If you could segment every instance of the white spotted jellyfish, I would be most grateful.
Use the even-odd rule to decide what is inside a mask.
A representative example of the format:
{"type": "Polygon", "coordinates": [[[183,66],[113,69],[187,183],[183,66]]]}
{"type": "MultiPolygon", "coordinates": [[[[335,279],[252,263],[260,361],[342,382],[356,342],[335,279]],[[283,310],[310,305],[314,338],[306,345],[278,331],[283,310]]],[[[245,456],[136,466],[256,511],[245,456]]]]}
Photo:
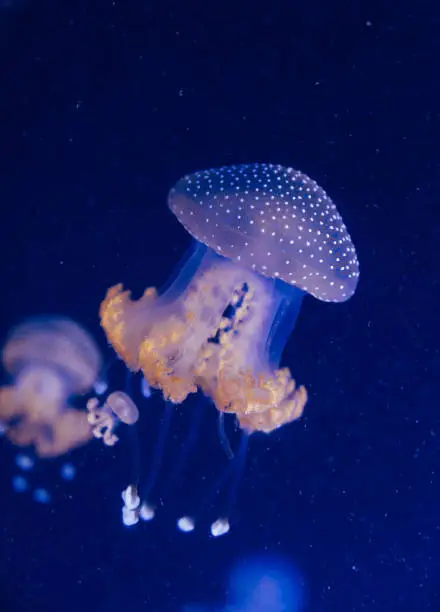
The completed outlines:
{"type": "MultiPolygon", "coordinates": [[[[324,302],[345,302],[355,293],[359,276],[359,265],[354,245],[334,203],[316,182],[300,171],[278,165],[257,163],[229,166],[197,172],[182,178],[170,191],[168,201],[171,211],[194,239],[193,252],[171,285],[160,295],[155,288],[147,288],[140,300],[131,300],[131,293],[118,284],[110,289],[100,307],[101,324],[111,345],[130,370],[141,371],[151,388],[160,390],[168,404],[179,404],[198,390],[211,399],[220,414],[231,413],[235,416],[245,438],[255,432],[269,433],[301,417],[307,401],[307,392],[304,386],[298,386],[287,367],[279,368],[282,352],[295,323],[303,297],[308,294],[324,302]]],[[[134,523],[138,512],[143,511],[151,518],[151,507],[142,506],[134,484],[124,494],[125,509],[130,515],[129,524],[134,523]]],[[[220,519],[211,526],[212,535],[221,535],[229,530],[228,519],[220,519]]],[[[182,532],[194,529],[194,519],[185,515],[177,523],[182,532]]]]}

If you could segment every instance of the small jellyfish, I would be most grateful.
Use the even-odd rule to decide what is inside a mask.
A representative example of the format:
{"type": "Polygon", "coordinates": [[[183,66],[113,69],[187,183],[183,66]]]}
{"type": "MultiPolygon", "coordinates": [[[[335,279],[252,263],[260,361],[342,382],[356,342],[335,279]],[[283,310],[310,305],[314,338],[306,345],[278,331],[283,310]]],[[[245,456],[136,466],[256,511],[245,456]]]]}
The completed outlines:
{"type": "Polygon", "coordinates": [[[114,431],[120,422],[129,425],[136,423],[139,417],[139,412],[135,404],[126,393],[119,391],[113,391],[102,404],[96,397],[90,398],[87,403],[88,414],[87,419],[92,428],[93,435],[97,438],[102,438],[105,445],[112,446],[119,440],[114,431]]]}
{"type": "Polygon", "coordinates": [[[109,395],[106,402],[109,407],[122,423],[129,425],[136,423],[139,417],[139,412],[134,402],[124,392],[116,391],[109,395]]]}
{"type": "Polygon", "coordinates": [[[69,404],[70,397],[85,394],[91,390],[99,372],[101,360],[97,347],[87,332],[69,318],[54,318],[27,321],[16,327],[9,336],[3,349],[2,358],[4,367],[13,380],[12,384],[0,388],[0,420],[5,428],[5,435],[15,444],[21,446],[34,446],[36,454],[42,457],[58,456],[91,440],[92,434],[86,412],[75,408],[69,404]]]}
{"type": "Polygon", "coordinates": [[[307,401],[306,388],[296,385],[288,368],[279,368],[282,351],[295,322],[304,293],[326,302],[343,302],[352,296],[357,286],[359,271],[357,256],[349,234],[333,202],[316,182],[299,171],[273,164],[249,164],[201,171],[180,180],[169,194],[169,207],[196,242],[195,251],[171,286],[160,297],[154,288],[148,288],[138,301],[131,300],[130,293],[118,285],[109,290],[100,310],[101,322],[108,339],[118,354],[133,371],[141,370],[150,387],[160,389],[167,400],[177,404],[199,389],[211,398],[219,411],[235,414],[242,429],[247,433],[259,431],[268,433],[301,416],[307,401]]]}

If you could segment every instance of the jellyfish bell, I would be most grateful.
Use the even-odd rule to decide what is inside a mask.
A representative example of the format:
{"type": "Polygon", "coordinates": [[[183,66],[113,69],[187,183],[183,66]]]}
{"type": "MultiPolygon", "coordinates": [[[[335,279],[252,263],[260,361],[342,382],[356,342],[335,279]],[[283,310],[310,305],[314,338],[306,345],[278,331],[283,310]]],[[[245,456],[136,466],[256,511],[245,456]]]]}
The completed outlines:
{"type": "Polygon", "coordinates": [[[14,377],[19,375],[27,365],[34,363],[51,370],[62,370],[65,379],[63,383],[67,390],[77,394],[86,393],[93,386],[101,366],[101,358],[95,343],[91,337],[79,324],[67,318],[55,317],[46,318],[35,318],[24,322],[12,330],[3,349],[2,360],[5,370],[14,377]]]}
{"type": "Polygon", "coordinates": [[[354,294],[358,282],[359,268],[355,249],[343,221],[331,199],[315,181],[298,170],[270,164],[246,164],[207,170],[183,177],[169,193],[169,206],[181,223],[194,238],[219,254],[266,277],[276,278],[295,286],[321,300],[338,302],[346,300],[354,294]]]}
{"type": "Polygon", "coordinates": [[[107,400],[107,403],[114,414],[118,417],[120,421],[128,425],[136,423],[139,417],[139,412],[137,406],[129,396],[123,392],[119,391],[112,392],[107,400]]]}
{"type": "Polygon", "coordinates": [[[15,444],[21,446],[34,446],[36,454],[42,457],[58,456],[89,441],[92,436],[86,413],[71,406],[68,402],[72,396],[85,394],[91,389],[100,369],[101,359],[95,343],[85,330],[72,320],[66,318],[53,317],[28,320],[14,328],[7,339],[2,352],[2,360],[5,371],[12,377],[12,384],[0,388],[0,420],[5,426],[5,434],[15,444]]]}

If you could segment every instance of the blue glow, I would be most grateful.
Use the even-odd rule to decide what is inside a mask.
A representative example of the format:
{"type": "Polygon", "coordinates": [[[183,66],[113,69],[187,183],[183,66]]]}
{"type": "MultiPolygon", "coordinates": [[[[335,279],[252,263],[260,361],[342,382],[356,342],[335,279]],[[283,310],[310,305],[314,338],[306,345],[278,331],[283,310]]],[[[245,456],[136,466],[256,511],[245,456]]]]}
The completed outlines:
{"type": "Polygon", "coordinates": [[[15,492],[19,492],[20,493],[26,491],[28,488],[28,484],[26,479],[22,476],[14,476],[12,480],[12,487],[15,492]]]}
{"type": "Polygon", "coordinates": [[[38,488],[33,491],[33,497],[34,501],[35,501],[42,504],[46,504],[50,503],[51,499],[51,497],[49,493],[46,489],[40,488],[38,488]]]}
{"type": "Polygon", "coordinates": [[[269,556],[258,556],[243,559],[234,565],[230,572],[226,592],[228,596],[224,607],[214,605],[204,606],[197,604],[184,607],[181,612],[302,612],[304,603],[304,596],[302,580],[298,570],[288,561],[279,557],[269,556]]]}
{"type": "Polygon", "coordinates": [[[33,469],[34,465],[34,460],[29,456],[20,453],[16,455],[15,460],[16,465],[22,470],[25,471],[29,471],[33,469]]]}
{"type": "Polygon", "coordinates": [[[74,479],[76,475],[76,469],[74,465],[70,463],[66,463],[61,466],[60,474],[61,476],[64,480],[70,481],[74,479]]]}
{"type": "Polygon", "coordinates": [[[257,557],[240,561],[231,571],[229,584],[230,602],[235,610],[242,612],[300,612],[303,600],[300,576],[291,564],[279,558],[271,557],[257,557]]]}

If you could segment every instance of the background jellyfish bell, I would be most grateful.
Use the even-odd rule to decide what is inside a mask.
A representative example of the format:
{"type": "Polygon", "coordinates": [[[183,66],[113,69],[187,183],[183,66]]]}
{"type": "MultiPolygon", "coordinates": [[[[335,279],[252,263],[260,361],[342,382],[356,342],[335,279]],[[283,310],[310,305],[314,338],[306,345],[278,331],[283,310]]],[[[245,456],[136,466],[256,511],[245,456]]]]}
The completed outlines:
{"type": "Polygon", "coordinates": [[[92,387],[101,368],[101,356],[92,338],[82,327],[72,320],[64,317],[49,316],[32,318],[22,323],[13,329],[8,336],[2,352],[2,359],[5,370],[14,377],[28,365],[36,364],[59,372],[67,391],[70,389],[77,394],[85,393],[92,387]]]}

